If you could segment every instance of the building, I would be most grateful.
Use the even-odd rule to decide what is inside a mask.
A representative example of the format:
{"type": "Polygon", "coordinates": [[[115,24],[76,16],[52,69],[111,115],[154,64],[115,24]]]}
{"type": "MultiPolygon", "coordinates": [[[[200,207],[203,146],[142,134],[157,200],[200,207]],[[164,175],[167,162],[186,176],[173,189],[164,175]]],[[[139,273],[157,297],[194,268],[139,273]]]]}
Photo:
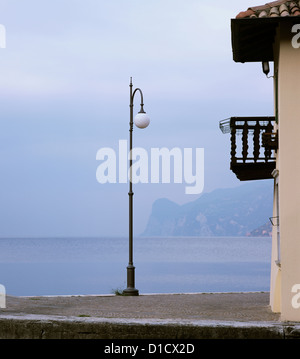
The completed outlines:
{"type": "Polygon", "coordinates": [[[235,62],[262,62],[262,70],[268,77],[272,76],[274,83],[274,114],[269,117],[251,117],[233,118],[220,122],[221,131],[231,133],[231,169],[241,181],[251,180],[270,179],[274,181],[274,192],[272,246],[272,256],[270,288],[270,303],[272,311],[281,313],[281,319],[289,321],[300,321],[300,148],[299,144],[300,130],[300,1],[275,1],[262,6],[252,7],[238,14],[231,22],[233,58],[235,62]],[[274,74],[270,73],[269,62],[274,62],[274,74]]]}

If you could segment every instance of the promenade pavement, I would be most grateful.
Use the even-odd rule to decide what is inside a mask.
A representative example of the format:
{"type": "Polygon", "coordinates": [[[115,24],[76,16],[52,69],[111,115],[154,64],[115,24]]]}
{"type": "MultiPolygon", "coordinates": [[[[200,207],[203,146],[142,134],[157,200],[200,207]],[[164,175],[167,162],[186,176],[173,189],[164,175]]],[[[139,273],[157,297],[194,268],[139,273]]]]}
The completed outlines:
{"type": "Polygon", "coordinates": [[[80,339],[87,338],[110,339],[181,339],[269,338],[299,337],[300,329],[297,323],[281,323],[280,314],[272,312],[269,306],[269,293],[263,292],[254,293],[210,293],[188,294],[163,294],[143,295],[132,297],[109,295],[21,297],[6,296],[6,309],[0,309],[0,338],[57,338],[66,339],[71,338],[80,339]]]}

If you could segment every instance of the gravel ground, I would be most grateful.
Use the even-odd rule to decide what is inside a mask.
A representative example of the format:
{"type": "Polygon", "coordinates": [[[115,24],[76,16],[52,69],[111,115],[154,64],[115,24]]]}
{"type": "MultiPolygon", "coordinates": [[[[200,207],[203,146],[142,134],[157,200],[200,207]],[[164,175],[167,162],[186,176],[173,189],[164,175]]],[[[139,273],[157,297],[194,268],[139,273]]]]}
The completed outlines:
{"type": "Polygon", "coordinates": [[[215,293],[183,294],[141,295],[137,297],[113,296],[72,296],[26,297],[17,297],[7,296],[6,301],[6,309],[0,309],[0,316],[11,315],[24,315],[31,314],[53,316],[74,317],[116,318],[145,319],[157,319],[196,320],[213,320],[247,322],[251,321],[274,322],[280,321],[280,314],[272,313],[269,306],[269,293],[263,292],[255,293],[215,293]]]}

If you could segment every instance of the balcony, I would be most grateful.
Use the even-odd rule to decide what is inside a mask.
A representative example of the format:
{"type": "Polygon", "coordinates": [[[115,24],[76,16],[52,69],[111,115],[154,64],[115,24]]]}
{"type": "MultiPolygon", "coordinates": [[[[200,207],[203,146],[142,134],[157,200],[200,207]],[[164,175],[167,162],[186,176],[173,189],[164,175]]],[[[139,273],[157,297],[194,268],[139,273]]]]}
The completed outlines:
{"type": "Polygon", "coordinates": [[[269,179],[273,178],[272,173],[276,166],[276,154],[278,147],[278,132],[274,132],[275,117],[234,117],[220,122],[220,128],[223,133],[231,133],[231,161],[230,168],[240,181],[269,179]]]}

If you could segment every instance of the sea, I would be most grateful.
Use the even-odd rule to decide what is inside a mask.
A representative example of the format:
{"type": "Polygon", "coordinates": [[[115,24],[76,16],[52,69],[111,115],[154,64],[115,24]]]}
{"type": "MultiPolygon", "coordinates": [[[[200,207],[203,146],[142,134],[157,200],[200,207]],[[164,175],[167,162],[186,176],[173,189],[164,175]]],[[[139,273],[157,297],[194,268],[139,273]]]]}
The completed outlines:
{"type": "MultiPolygon", "coordinates": [[[[134,243],[135,286],[141,294],[158,293],[246,292],[261,291],[269,291],[270,285],[271,245],[271,238],[231,237],[160,237],[151,238],[136,237],[134,243]]],[[[0,284],[4,285],[7,294],[15,296],[72,295],[95,295],[110,294],[127,288],[128,238],[107,238],[0,238],[0,284]]]]}

